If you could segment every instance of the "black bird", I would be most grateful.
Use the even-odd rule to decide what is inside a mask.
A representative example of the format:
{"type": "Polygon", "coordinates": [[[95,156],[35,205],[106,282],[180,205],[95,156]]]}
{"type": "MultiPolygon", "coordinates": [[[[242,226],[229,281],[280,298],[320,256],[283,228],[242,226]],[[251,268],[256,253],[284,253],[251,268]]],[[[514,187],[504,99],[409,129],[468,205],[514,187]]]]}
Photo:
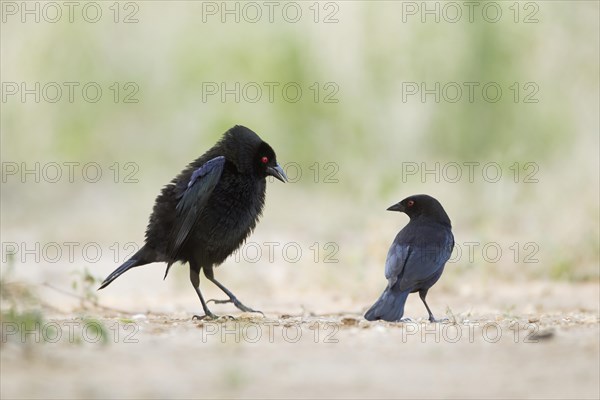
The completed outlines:
{"type": "Polygon", "coordinates": [[[411,196],[388,208],[389,211],[397,211],[406,213],[410,219],[409,223],[397,234],[388,252],[385,268],[385,276],[388,280],[388,285],[378,300],[365,314],[365,319],[370,321],[382,319],[388,321],[400,321],[403,315],[405,303],[410,293],[418,292],[428,312],[430,322],[437,322],[432,313],[426,301],[427,292],[439,279],[454,247],[454,239],[451,229],[451,221],[440,203],[433,197],[422,194],[411,196]]]}
{"type": "Polygon", "coordinates": [[[201,302],[205,315],[197,318],[216,317],[208,308],[199,288],[200,271],[226,294],[229,299],[214,302],[219,303],[231,302],[241,311],[256,312],[241,303],[234,294],[214,278],[213,267],[220,264],[243,243],[255,227],[263,209],[267,176],[272,176],[283,182],[287,181],[286,174],[277,162],[275,153],[272,148],[250,129],[238,125],[227,131],[219,142],[200,157],[191,163],[163,189],[157,198],[147,227],[145,243],[143,247],[105,279],[99,289],[103,289],[122,274],[132,268],[155,262],[167,262],[165,279],[171,265],[177,261],[190,263],[190,280],[201,302]]]}

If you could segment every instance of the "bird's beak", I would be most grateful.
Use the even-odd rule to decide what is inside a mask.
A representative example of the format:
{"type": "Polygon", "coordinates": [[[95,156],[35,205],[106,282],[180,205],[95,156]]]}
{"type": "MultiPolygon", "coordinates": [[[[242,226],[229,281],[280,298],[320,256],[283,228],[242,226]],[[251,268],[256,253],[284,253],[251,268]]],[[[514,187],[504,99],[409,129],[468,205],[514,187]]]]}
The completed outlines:
{"type": "Polygon", "coordinates": [[[398,203],[393,205],[386,209],[389,211],[393,211],[404,212],[405,210],[405,206],[400,203],[398,203]]]}
{"type": "Polygon", "coordinates": [[[281,166],[278,164],[274,167],[267,167],[267,175],[270,175],[281,181],[285,183],[288,180],[286,175],[284,171],[281,166]]]}

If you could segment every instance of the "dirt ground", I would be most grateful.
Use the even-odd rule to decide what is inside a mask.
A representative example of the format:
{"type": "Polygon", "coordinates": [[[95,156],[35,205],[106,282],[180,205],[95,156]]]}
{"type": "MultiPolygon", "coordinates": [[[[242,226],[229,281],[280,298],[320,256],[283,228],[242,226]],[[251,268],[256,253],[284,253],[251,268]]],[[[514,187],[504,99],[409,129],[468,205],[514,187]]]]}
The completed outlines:
{"type": "MultiPolygon", "coordinates": [[[[266,315],[239,313],[230,305],[212,305],[213,311],[224,316],[215,321],[191,320],[195,305],[186,290],[181,290],[181,303],[177,297],[170,303],[154,303],[147,312],[132,311],[149,299],[139,298],[118,301],[118,289],[101,301],[102,307],[79,308],[69,297],[48,288],[47,299],[53,291],[62,308],[46,306],[44,320],[37,334],[16,332],[4,322],[1,358],[2,377],[1,394],[2,399],[17,398],[598,398],[600,369],[598,284],[541,283],[487,285],[462,291],[432,290],[430,304],[441,317],[446,306],[447,323],[432,324],[422,318],[427,315],[417,296],[410,296],[405,313],[415,321],[403,323],[366,322],[361,314],[369,304],[341,298],[323,301],[323,296],[307,297],[299,305],[271,302],[278,294],[270,294],[261,306],[266,315]],[[512,299],[511,308],[505,309],[507,299],[512,299]],[[179,304],[178,309],[170,311],[171,303],[179,304]],[[103,326],[103,336],[95,327],[103,326]]],[[[244,296],[260,300],[260,294],[249,290],[244,296]]]]}

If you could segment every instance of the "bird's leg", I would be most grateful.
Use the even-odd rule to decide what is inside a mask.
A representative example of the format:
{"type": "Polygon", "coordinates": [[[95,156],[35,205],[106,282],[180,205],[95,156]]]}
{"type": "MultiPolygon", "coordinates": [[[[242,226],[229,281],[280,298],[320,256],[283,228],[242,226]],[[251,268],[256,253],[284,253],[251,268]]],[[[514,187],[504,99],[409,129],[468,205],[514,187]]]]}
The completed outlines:
{"type": "Polygon", "coordinates": [[[199,272],[190,266],[190,280],[195,290],[198,295],[202,305],[205,315],[203,316],[193,315],[192,320],[196,319],[201,320],[206,318],[211,319],[216,319],[217,317],[208,309],[207,304],[204,299],[201,293],[199,286],[200,280],[199,276],[199,272]]]}
{"type": "Polygon", "coordinates": [[[247,312],[253,312],[262,314],[264,317],[264,313],[246,306],[239,301],[235,295],[219,282],[214,278],[212,266],[208,268],[204,267],[204,272],[205,276],[225,293],[229,298],[228,300],[219,300],[211,299],[207,302],[213,302],[216,304],[233,303],[236,307],[242,311],[247,312]]]}
{"type": "Polygon", "coordinates": [[[436,322],[442,322],[447,321],[447,318],[439,319],[439,320],[434,317],[427,303],[426,302],[426,297],[428,290],[429,289],[424,289],[419,291],[419,295],[427,310],[429,315],[429,321],[433,323],[436,322]]]}

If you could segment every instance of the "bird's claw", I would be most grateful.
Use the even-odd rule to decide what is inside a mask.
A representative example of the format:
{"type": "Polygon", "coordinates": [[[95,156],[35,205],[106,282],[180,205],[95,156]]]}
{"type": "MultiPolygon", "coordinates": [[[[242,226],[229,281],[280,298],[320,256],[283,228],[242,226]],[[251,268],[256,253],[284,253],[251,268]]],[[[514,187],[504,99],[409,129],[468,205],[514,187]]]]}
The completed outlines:
{"type": "Polygon", "coordinates": [[[408,323],[413,323],[415,322],[412,318],[406,317],[408,318],[402,318],[397,322],[408,323]]]}
{"type": "Polygon", "coordinates": [[[233,303],[235,307],[244,312],[256,313],[260,313],[261,315],[265,316],[263,312],[258,310],[255,310],[251,308],[246,306],[242,303],[236,298],[234,298],[236,297],[225,300],[221,300],[211,299],[206,302],[208,303],[212,301],[216,304],[220,304],[233,303]]]}
{"type": "Polygon", "coordinates": [[[223,304],[232,302],[232,299],[222,300],[211,299],[206,302],[207,303],[214,302],[216,304],[223,304]]]}
{"type": "Polygon", "coordinates": [[[196,320],[200,321],[204,320],[205,321],[218,321],[222,322],[226,320],[235,320],[235,317],[230,315],[217,316],[217,315],[211,313],[208,315],[202,315],[204,316],[195,315],[192,317],[192,321],[196,320]]]}
{"type": "Polygon", "coordinates": [[[248,307],[243,304],[238,300],[237,299],[233,299],[233,301],[232,301],[235,306],[242,311],[246,312],[255,313],[259,313],[263,315],[264,317],[264,313],[262,311],[251,309],[253,308],[248,307]]]}
{"type": "Polygon", "coordinates": [[[429,318],[429,322],[434,323],[448,323],[451,321],[447,318],[443,318],[437,319],[433,317],[431,318],[429,318]]]}
{"type": "Polygon", "coordinates": [[[200,316],[201,315],[195,315],[192,317],[192,321],[197,320],[199,321],[204,320],[215,320],[219,318],[218,316],[210,312],[209,312],[204,315],[200,316]]]}

